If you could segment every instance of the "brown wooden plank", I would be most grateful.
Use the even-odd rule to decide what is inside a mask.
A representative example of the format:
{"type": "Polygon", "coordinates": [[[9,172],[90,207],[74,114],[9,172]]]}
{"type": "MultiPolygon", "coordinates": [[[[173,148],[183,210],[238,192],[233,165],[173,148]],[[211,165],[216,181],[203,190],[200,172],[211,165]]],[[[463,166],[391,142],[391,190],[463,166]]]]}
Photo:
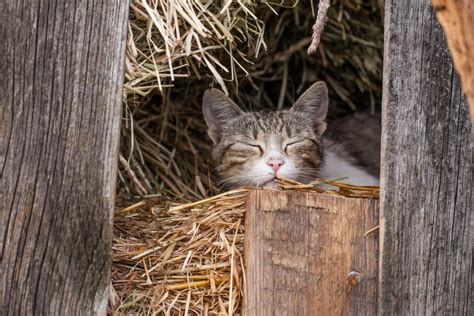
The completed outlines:
{"type": "Polygon", "coordinates": [[[474,123],[474,31],[474,4],[472,0],[459,0],[455,1],[449,0],[432,0],[438,19],[443,27],[451,53],[452,53],[455,66],[460,75],[463,90],[470,105],[471,118],[474,123]]]}
{"type": "Polygon", "coordinates": [[[459,78],[455,71],[442,29],[438,23],[430,1],[386,0],[383,116],[381,192],[381,263],[380,306],[379,313],[403,315],[474,315],[473,266],[473,195],[474,177],[472,129],[466,99],[463,95],[459,78]]]}
{"type": "Polygon", "coordinates": [[[0,11],[1,28],[0,63],[2,78],[0,82],[0,208],[1,212],[0,239],[1,258],[0,303],[2,315],[24,315],[43,314],[66,315],[105,313],[107,302],[111,259],[112,213],[114,205],[122,89],[128,1],[56,1],[29,1],[5,0],[0,11]]]}
{"type": "Polygon", "coordinates": [[[250,193],[247,202],[245,230],[245,265],[247,285],[246,300],[244,309],[247,315],[375,315],[377,306],[378,234],[374,233],[364,237],[364,233],[378,224],[378,200],[351,199],[314,193],[287,192],[270,190],[260,190],[250,193]],[[360,277],[360,284],[351,286],[348,276],[352,272],[351,276],[360,277]]]}

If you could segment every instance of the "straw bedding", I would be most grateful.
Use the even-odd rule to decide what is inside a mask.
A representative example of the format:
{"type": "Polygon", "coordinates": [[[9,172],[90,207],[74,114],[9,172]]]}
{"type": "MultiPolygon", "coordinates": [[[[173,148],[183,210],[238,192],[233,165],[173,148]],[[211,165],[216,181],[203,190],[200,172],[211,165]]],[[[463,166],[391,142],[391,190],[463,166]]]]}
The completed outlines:
{"type": "MultiPolygon", "coordinates": [[[[185,204],[156,202],[143,200],[116,212],[114,225],[116,236],[113,243],[113,260],[110,314],[181,314],[226,315],[239,314],[244,295],[245,284],[243,258],[245,201],[250,188],[243,188],[227,192],[202,200],[185,204]]],[[[325,182],[335,186],[333,190],[318,189],[319,181],[308,184],[303,184],[281,178],[279,182],[282,189],[325,193],[360,198],[378,198],[378,187],[361,187],[347,185],[331,181],[325,182]]]]}
{"type": "Polygon", "coordinates": [[[115,229],[119,235],[115,239],[113,244],[114,260],[112,275],[113,293],[111,297],[111,312],[115,314],[202,314],[206,315],[233,314],[239,310],[242,297],[243,279],[242,275],[243,231],[244,204],[247,190],[241,189],[191,207],[169,209],[167,203],[151,205],[147,203],[132,210],[117,214],[115,218],[115,229]]]}
{"type": "MultiPolygon", "coordinates": [[[[244,297],[243,249],[245,201],[249,188],[221,194],[214,187],[208,162],[210,144],[201,112],[202,92],[211,85],[226,91],[243,107],[278,109],[288,104],[310,84],[318,79],[325,80],[330,86],[333,117],[358,109],[377,110],[381,94],[381,73],[383,40],[382,19],[383,0],[332,0],[325,29],[316,55],[308,56],[306,52],[310,43],[318,1],[194,0],[131,0],[124,93],[124,114],[119,165],[119,182],[114,228],[112,279],[109,314],[238,314],[244,297]]],[[[338,189],[327,193],[356,197],[377,197],[378,188],[338,185],[338,189]]],[[[282,180],[282,190],[322,191],[316,187],[319,182],[303,184],[282,180]]]]}

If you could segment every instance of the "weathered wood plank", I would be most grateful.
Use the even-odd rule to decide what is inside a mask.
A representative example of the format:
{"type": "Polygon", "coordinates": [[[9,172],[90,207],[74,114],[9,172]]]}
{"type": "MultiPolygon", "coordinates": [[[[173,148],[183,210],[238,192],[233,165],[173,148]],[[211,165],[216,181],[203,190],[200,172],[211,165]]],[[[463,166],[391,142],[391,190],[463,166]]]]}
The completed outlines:
{"type": "Polygon", "coordinates": [[[473,315],[473,236],[473,193],[474,177],[473,154],[473,137],[466,99],[463,95],[459,78],[454,69],[450,54],[430,1],[386,0],[383,117],[381,184],[383,189],[381,196],[381,273],[379,295],[379,313],[403,315],[473,315]]]}
{"type": "Polygon", "coordinates": [[[245,229],[245,264],[247,288],[244,310],[247,315],[375,315],[377,306],[378,241],[377,232],[364,238],[364,233],[378,224],[378,200],[350,199],[314,193],[303,193],[268,190],[259,190],[250,193],[247,202],[245,229]],[[357,277],[359,273],[361,278],[359,285],[350,285],[348,275],[357,277]]]}
{"type": "Polygon", "coordinates": [[[2,76],[0,83],[0,206],[1,212],[0,245],[1,253],[0,306],[2,315],[16,314],[20,315],[49,314],[65,315],[105,313],[107,301],[111,260],[112,212],[114,206],[125,45],[128,1],[56,1],[16,1],[8,0],[3,2],[0,17],[1,22],[0,69],[2,76]]]}

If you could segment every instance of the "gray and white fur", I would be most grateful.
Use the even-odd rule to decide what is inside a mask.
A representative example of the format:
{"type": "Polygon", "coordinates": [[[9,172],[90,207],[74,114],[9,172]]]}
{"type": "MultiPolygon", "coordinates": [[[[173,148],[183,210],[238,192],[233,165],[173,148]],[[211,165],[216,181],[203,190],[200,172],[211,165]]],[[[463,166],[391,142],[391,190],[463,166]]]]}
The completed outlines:
{"type": "MultiPolygon", "coordinates": [[[[348,177],[347,183],[363,185],[378,185],[378,159],[376,150],[368,150],[374,153],[367,153],[355,147],[367,145],[370,139],[366,143],[356,134],[364,130],[359,126],[359,131],[350,134],[349,127],[341,126],[341,123],[335,122],[336,129],[329,128],[327,134],[326,116],[329,102],[326,84],[320,80],[303,93],[290,109],[279,111],[244,112],[229,98],[217,89],[210,89],[205,92],[203,100],[203,113],[208,129],[208,133],[213,143],[212,159],[220,186],[228,189],[242,186],[277,187],[275,180],[277,176],[301,182],[307,182],[320,178],[348,177]],[[352,146],[344,141],[349,138],[357,140],[352,146]],[[344,133],[352,136],[343,136],[344,133]],[[336,131],[342,129],[343,133],[336,131]],[[325,133],[328,137],[322,137],[325,133]]],[[[367,127],[374,126],[369,122],[361,123],[367,127]]],[[[346,124],[355,124],[348,120],[346,124]]],[[[364,119],[359,116],[359,121],[364,119]]]]}

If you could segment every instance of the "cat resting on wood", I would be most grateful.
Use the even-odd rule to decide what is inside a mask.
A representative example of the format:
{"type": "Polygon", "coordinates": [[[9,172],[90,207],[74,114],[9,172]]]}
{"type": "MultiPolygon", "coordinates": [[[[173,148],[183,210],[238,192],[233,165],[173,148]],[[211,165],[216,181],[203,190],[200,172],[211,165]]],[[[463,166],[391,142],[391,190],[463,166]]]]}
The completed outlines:
{"type": "Polygon", "coordinates": [[[208,133],[213,143],[212,159],[221,186],[228,189],[243,186],[270,187],[276,188],[275,176],[281,177],[305,183],[320,178],[330,178],[349,177],[344,182],[360,185],[378,185],[380,138],[380,118],[361,113],[332,123],[328,130],[325,120],[329,102],[326,84],[320,81],[312,85],[288,110],[274,111],[244,112],[229,98],[218,89],[210,89],[205,92],[203,100],[203,113],[208,129],[208,133]]]}

